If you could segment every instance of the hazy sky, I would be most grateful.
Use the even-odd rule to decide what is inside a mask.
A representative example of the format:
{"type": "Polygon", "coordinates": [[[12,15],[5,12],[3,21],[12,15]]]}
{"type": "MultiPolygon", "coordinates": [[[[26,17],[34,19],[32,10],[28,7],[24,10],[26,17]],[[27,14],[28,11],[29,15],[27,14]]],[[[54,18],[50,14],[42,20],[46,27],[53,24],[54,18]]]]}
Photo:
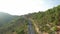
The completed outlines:
{"type": "Polygon", "coordinates": [[[55,6],[60,5],[60,0],[0,0],[0,12],[4,12],[14,15],[21,15],[34,12],[42,11],[46,10],[55,6]]]}

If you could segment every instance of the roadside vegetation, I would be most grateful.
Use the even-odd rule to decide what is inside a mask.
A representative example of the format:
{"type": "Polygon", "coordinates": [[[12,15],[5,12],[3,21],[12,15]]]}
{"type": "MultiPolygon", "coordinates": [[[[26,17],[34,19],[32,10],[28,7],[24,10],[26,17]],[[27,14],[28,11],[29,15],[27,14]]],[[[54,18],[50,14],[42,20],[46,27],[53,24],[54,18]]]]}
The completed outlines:
{"type": "MultiPolygon", "coordinates": [[[[45,33],[43,32],[45,32],[49,34],[55,34],[56,31],[57,33],[57,26],[60,26],[60,5],[58,5],[58,6],[47,10],[42,12],[42,11],[37,12],[39,13],[32,13],[25,15],[20,16],[16,16],[16,18],[14,15],[14,20],[12,16],[10,20],[7,20],[11,17],[5,19],[6,21],[5,20],[6,24],[2,21],[3,23],[3,27],[1,24],[0,27],[1,25],[0,30],[0,34],[27,34],[28,32],[28,19],[30,19],[31,20],[33,25],[35,29],[36,34],[40,34],[37,32],[45,33]],[[37,31],[38,28],[38,32],[37,31]],[[24,17],[25,17],[25,18],[24,19],[24,17]],[[8,21],[9,21],[9,22],[8,23],[8,21]],[[34,24],[35,24],[35,25],[34,26],[34,24]]],[[[0,21],[1,23],[1,18],[0,21]]],[[[11,16],[11,15],[10,14],[10,16],[11,16]]]]}

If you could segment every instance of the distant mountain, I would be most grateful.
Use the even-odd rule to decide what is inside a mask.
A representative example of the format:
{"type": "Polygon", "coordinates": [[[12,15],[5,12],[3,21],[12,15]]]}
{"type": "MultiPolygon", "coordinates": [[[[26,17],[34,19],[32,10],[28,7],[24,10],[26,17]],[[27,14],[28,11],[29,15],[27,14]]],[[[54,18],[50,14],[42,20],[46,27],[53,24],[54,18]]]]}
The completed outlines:
{"type": "Polygon", "coordinates": [[[32,33],[30,32],[34,33],[32,28],[34,28],[35,34],[40,34],[41,32],[41,34],[45,33],[52,34],[56,34],[54,33],[58,31],[59,33],[59,30],[57,30],[57,26],[60,26],[60,4],[59,6],[49,9],[44,12],[33,13],[21,16],[13,16],[9,14],[5,13],[0,13],[0,24],[1,22],[0,26],[3,26],[1,27],[0,28],[0,34],[28,34],[29,32],[32,33]],[[4,24],[4,26],[1,25],[4,24]]]}
{"type": "Polygon", "coordinates": [[[18,16],[13,16],[7,13],[0,12],[0,26],[2,26],[2,25],[7,23],[12,20],[16,18],[18,16]]]}

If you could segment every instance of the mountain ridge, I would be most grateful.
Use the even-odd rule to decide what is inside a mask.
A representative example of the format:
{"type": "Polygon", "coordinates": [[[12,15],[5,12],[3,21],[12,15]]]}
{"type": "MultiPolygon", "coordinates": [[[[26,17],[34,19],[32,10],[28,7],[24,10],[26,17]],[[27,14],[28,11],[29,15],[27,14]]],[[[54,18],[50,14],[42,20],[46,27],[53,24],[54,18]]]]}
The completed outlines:
{"type": "MultiPolygon", "coordinates": [[[[55,32],[57,32],[57,26],[58,24],[60,25],[59,23],[60,23],[60,20],[59,17],[60,17],[60,5],[56,7],[47,10],[45,12],[31,13],[31,14],[27,14],[28,15],[18,16],[18,17],[16,17],[16,18],[12,19],[12,21],[6,24],[6,26],[4,26],[2,28],[0,28],[0,34],[14,34],[15,33],[15,34],[28,34],[29,31],[28,31],[28,25],[30,24],[28,22],[29,22],[28,19],[30,18],[31,19],[34,21],[34,22],[31,21],[32,25],[35,31],[35,34],[38,34],[38,33],[35,28],[33,24],[33,23],[37,25],[36,27],[38,27],[39,30],[42,34],[45,32],[45,33],[48,33],[48,34],[55,34],[55,32]]],[[[15,17],[15,16],[14,17],[15,17]]]]}

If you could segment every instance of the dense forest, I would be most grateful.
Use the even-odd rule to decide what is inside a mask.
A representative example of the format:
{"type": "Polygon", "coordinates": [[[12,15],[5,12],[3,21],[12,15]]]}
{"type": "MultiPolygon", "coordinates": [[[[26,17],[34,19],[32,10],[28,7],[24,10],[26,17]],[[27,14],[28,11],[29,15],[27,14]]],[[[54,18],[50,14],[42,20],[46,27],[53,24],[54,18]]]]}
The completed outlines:
{"type": "Polygon", "coordinates": [[[36,13],[37,12],[33,13],[32,13],[25,15],[18,16],[12,15],[5,13],[0,12],[0,34],[28,34],[29,30],[28,32],[28,26],[30,22],[32,26],[32,27],[34,30],[35,34],[44,34],[42,33],[55,34],[56,33],[58,29],[57,26],[60,26],[60,5],[56,6],[58,7],[54,7],[45,11],[40,11],[36,13]],[[3,25],[2,26],[2,24],[3,24],[3,25]],[[37,31],[37,29],[38,29],[38,30],[37,31]]]}

